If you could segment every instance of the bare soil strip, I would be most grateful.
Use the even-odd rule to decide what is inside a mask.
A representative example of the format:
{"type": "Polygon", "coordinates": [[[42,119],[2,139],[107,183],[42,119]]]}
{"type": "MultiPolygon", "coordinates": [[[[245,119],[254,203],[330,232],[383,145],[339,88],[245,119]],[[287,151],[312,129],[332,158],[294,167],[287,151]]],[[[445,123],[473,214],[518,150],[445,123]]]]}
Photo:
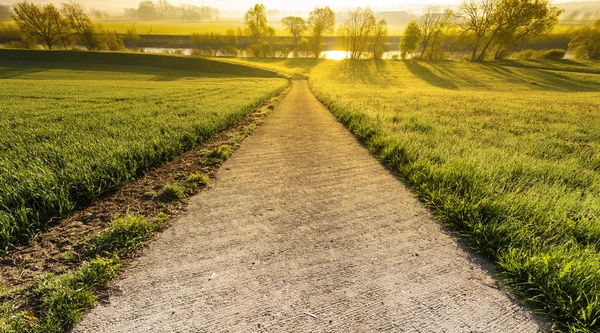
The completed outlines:
{"type": "Polygon", "coordinates": [[[328,332],[372,332],[377,330],[400,332],[538,332],[545,325],[502,291],[484,266],[487,262],[466,252],[455,239],[446,233],[422,204],[357,142],[355,138],[315,99],[305,81],[297,81],[290,92],[265,122],[219,170],[213,188],[192,198],[187,213],[176,220],[131,266],[114,288],[108,302],[95,308],[74,331],[79,332],[243,332],[247,331],[328,332]]]}

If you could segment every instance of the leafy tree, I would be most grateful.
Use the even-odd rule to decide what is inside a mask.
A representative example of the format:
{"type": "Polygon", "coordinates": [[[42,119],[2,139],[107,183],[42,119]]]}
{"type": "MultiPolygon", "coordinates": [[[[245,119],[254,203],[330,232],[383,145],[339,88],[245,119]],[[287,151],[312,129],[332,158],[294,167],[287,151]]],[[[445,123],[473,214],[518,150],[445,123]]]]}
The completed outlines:
{"type": "Polygon", "coordinates": [[[11,18],[11,7],[8,5],[1,5],[0,3],[0,22],[5,21],[9,21],[11,18]]]}
{"type": "Polygon", "coordinates": [[[325,33],[333,33],[335,28],[335,13],[327,6],[325,7],[317,7],[309,13],[308,26],[312,34],[313,40],[313,53],[316,58],[320,56],[322,49],[322,41],[325,33]]]}
{"type": "Polygon", "coordinates": [[[267,24],[266,9],[265,4],[255,4],[255,6],[250,8],[246,13],[244,18],[246,27],[246,34],[252,38],[255,43],[257,43],[263,38],[269,34],[269,28],[267,24]]]}
{"type": "Polygon", "coordinates": [[[595,25],[584,27],[575,32],[569,44],[569,48],[574,56],[578,58],[600,59],[600,19],[595,22],[595,25]]]}
{"type": "Polygon", "coordinates": [[[33,41],[44,43],[50,50],[56,43],[62,43],[66,47],[68,39],[69,29],[57,8],[52,4],[45,5],[41,8],[30,2],[25,1],[15,5],[12,17],[21,30],[25,37],[33,41]]]}
{"type": "Polygon", "coordinates": [[[286,30],[290,32],[294,38],[294,44],[296,47],[301,37],[303,32],[306,31],[307,27],[305,20],[300,17],[294,16],[289,16],[282,19],[281,23],[286,27],[286,30]]]}
{"type": "Polygon", "coordinates": [[[382,59],[383,55],[385,51],[385,43],[387,39],[388,35],[388,28],[387,23],[383,18],[374,26],[372,38],[372,49],[374,59],[382,59]]]}
{"type": "Polygon", "coordinates": [[[405,59],[407,54],[414,54],[421,41],[423,37],[422,31],[420,27],[414,19],[408,24],[404,30],[400,43],[400,50],[402,59],[405,59]]]}
{"type": "Polygon", "coordinates": [[[468,0],[463,3],[459,10],[459,26],[467,37],[472,39],[471,45],[472,49],[471,56],[471,61],[480,61],[484,60],[488,51],[495,46],[497,55],[501,50],[508,50],[528,37],[536,36],[552,30],[558,22],[558,16],[564,11],[550,5],[549,0],[468,0]]]}
{"type": "Polygon", "coordinates": [[[98,45],[98,41],[96,37],[96,33],[91,20],[81,5],[77,3],[72,2],[70,3],[63,3],[62,7],[62,11],[70,27],[74,32],[80,42],[85,46],[87,50],[94,50],[98,45]]]}
{"type": "Polygon", "coordinates": [[[427,6],[419,23],[422,33],[422,51],[419,57],[419,59],[423,58],[426,54],[435,55],[435,46],[440,44],[438,39],[442,36],[443,30],[450,24],[450,20],[454,13],[449,9],[447,9],[442,12],[439,6],[427,6]]]}

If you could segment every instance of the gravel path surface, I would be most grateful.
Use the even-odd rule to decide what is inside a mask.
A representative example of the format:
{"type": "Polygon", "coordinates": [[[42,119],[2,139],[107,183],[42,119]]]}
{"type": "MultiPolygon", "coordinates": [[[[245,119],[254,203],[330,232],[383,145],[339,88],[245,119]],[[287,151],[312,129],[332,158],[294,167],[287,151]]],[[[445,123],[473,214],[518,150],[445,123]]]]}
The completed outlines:
{"type": "Polygon", "coordinates": [[[192,198],[186,215],[174,221],[116,283],[119,293],[111,295],[109,304],[97,305],[73,331],[80,332],[373,332],[538,332],[542,323],[509,297],[483,267],[487,262],[467,252],[433,220],[432,216],[397,179],[378,163],[311,93],[305,81],[296,81],[291,91],[266,121],[221,168],[211,189],[192,198]]]}

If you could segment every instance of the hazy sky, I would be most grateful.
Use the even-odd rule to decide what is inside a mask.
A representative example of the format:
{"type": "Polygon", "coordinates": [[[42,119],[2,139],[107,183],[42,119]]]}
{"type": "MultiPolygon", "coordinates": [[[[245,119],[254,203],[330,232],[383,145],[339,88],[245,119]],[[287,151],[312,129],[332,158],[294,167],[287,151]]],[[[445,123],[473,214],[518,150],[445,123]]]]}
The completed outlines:
{"type": "MultiPolygon", "coordinates": [[[[429,5],[439,5],[445,7],[450,7],[459,5],[463,0],[377,0],[373,1],[361,0],[347,0],[343,1],[337,0],[303,0],[287,1],[265,0],[166,0],[175,5],[186,4],[204,5],[221,9],[223,15],[234,12],[234,16],[238,16],[256,3],[264,3],[268,9],[276,9],[282,11],[298,11],[307,12],[318,6],[330,6],[335,10],[348,9],[360,6],[363,7],[370,7],[376,11],[383,10],[402,10],[411,11],[417,14],[421,12],[423,8],[429,5]]],[[[136,7],[141,0],[74,0],[81,3],[86,7],[107,10],[113,13],[119,13],[126,7],[136,7]]],[[[45,3],[49,2],[60,3],[69,0],[28,0],[37,3],[45,3]]],[[[12,4],[23,0],[0,0],[0,4],[12,4]]],[[[575,0],[554,0],[553,3],[572,2],[575,0]]],[[[591,0],[578,0],[583,3],[591,0]]],[[[151,0],[155,2],[159,0],[151,0]]]]}
{"type": "MultiPolygon", "coordinates": [[[[427,5],[432,4],[445,4],[460,3],[460,0],[421,0],[417,1],[411,0],[382,0],[376,1],[354,0],[349,0],[341,1],[337,0],[321,1],[313,0],[291,1],[284,1],[266,0],[259,2],[265,4],[267,8],[272,8],[282,10],[310,10],[315,7],[327,5],[333,8],[358,7],[359,6],[365,7],[369,6],[375,9],[396,9],[427,5]]],[[[203,0],[202,3],[214,7],[226,9],[233,9],[248,8],[256,3],[256,1],[238,0],[203,0]]],[[[177,1],[185,2],[185,0],[179,0],[177,1]]]]}

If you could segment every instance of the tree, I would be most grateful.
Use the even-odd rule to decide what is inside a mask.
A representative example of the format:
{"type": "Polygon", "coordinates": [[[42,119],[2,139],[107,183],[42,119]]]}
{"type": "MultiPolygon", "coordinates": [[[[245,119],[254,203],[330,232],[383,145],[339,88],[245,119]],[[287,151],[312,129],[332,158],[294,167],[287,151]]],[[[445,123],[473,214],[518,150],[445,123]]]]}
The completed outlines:
{"type": "Polygon", "coordinates": [[[569,48],[573,55],[578,58],[600,59],[600,19],[595,22],[594,26],[587,26],[580,29],[574,34],[569,44],[569,48]]]}
{"type": "Polygon", "coordinates": [[[387,39],[388,35],[388,31],[387,22],[382,18],[375,26],[373,30],[372,41],[372,51],[374,59],[382,59],[383,55],[385,51],[385,43],[387,39]]]}
{"type": "Polygon", "coordinates": [[[0,5],[0,22],[5,21],[9,21],[11,18],[11,7],[8,5],[0,5]]]}
{"type": "Polygon", "coordinates": [[[97,47],[98,42],[95,31],[91,20],[81,5],[77,3],[72,2],[68,3],[63,3],[62,7],[62,11],[70,27],[75,33],[79,42],[85,46],[87,50],[92,50],[97,47]]]}
{"type": "Polygon", "coordinates": [[[255,4],[255,6],[250,8],[246,13],[244,18],[246,27],[246,34],[252,38],[255,43],[257,43],[263,38],[268,35],[269,31],[267,24],[266,9],[265,5],[261,4],[255,4]]]}
{"type": "Polygon", "coordinates": [[[65,50],[71,44],[72,36],[71,29],[68,22],[65,18],[56,7],[52,4],[44,5],[44,15],[46,15],[49,22],[52,28],[55,32],[57,36],[59,44],[62,44],[65,50]]]}
{"type": "Polygon", "coordinates": [[[25,37],[34,41],[44,43],[50,50],[56,44],[61,42],[66,43],[68,31],[65,21],[61,19],[60,13],[53,4],[48,4],[41,8],[30,2],[25,1],[14,5],[13,21],[18,25],[25,37]]]}
{"type": "Polygon", "coordinates": [[[148,0],[144,0],[146,1],[141,1],[138,5],[138,15],[141,20],[145,20],[149,21],[154,20],[157,18],[157,13],[155,5],[152,1],[148,0]]]}
{"type": "Polygon", "coordinates": [[[289,16],[282,19],[281,22],[286,28],[286,30],[290,32],[294,38],[294,44],[296,48],[299,41],[302,36],[302,34],[307,28],[305,20],[300,17],[294,16],[289,16]]]}
{"type": "Polygon", "coordinates": [[[484,61],[488,51],[494,46],[496,47],[496,54],[503,50],[509,50],[527,37],[536,36],[552,30],[558,22],[558,16],[564,11],[556,7],[550,6],[549,0],[468,0],[463,3],[459,10],[459,26],[466,37],[471,39],[471,61],[484,61]]]}
{"type": "Polygon", "coordinates": [[[317,59],[320,55],[322,50],[322,42],[324,34],[329,33],[333,33],[335,26],[335,13],[328,7],[317,7],[309,13],[308,26],[312,34],[313,40],[313,53],[317,59]]]}
{"type": "Polygon", "coordinates": [[[431,55],[435,54],[434,48],[438,39],[441,35],[443,30],[449,25],[453,13],[451,10],[447,9],[442,12],[439,6],[427,6],[419,24],[422,32],[422,51],[419,57],[420,60],[428,53],[431,55]],[[430,46],[430,50],[426,49],[430,46]]]}
{"type": "Polygon", "coordinates": [[[348,16],[349,17],[344,24],[345,28],[344,31],[348,34],[347,37],[349,49],[345,50],[350,52],[350,59],[360,59],[368,51],[369,43],[369,39],[376,24],[376,20],[372,11],[369,7],[364,9],[359,7],[357,9],[349,11],[348,16]]]}
{"type": "Polygon", "coordinates": [[[400,50],[402,59],[405,59],[407,54],[414,54],[422,39],[423,35],[422,31],[420,27],[414,19],[408,24],[404,30],[400,43],[400,50]]]}

